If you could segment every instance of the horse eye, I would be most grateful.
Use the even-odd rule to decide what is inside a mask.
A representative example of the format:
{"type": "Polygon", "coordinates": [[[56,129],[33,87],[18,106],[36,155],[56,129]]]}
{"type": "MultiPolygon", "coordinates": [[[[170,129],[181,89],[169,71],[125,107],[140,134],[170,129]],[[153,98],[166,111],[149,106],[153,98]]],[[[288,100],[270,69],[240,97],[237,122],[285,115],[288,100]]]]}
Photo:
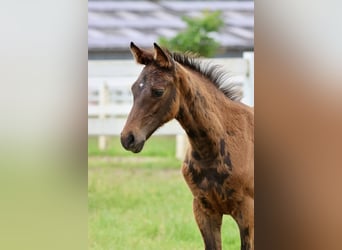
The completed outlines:
{"type": "Polygon", "coordinates": [[[155,97],[161,97],[163,95],[164,91],[163,89],[152,89],[151,92],[152,92],[152,96],[155,97]]]}

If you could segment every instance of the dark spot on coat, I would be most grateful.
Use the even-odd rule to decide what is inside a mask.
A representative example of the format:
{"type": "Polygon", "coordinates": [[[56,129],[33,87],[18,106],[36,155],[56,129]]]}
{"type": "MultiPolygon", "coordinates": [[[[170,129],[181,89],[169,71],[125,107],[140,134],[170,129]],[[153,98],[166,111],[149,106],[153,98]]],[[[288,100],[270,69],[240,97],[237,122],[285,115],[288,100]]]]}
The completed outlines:
{"type": "Polygon", "coordinates": [[[142,82],[144,83],[148,82],[147,77],[147,75],[144,75],[143,78],[142,82]]]}
{"type": "Polygon", "coordinates": [[[186,131],[187,134],[190,139],[193,139],[197,137],[197,136],[196,132],[192,129],[190,129],[186,131]]]}
{"type": "MultiPolygon", "coordinates": [[[[224,191],[223,190],[222,185],[215,185],[215,191],[219,196],[221,200],[225,200],[226,199],[226,195],[224,191]]],[[[228,174],[226,178],[230,177],[229,176],[229,174],[228,174]]]]}
{"type": "Polygon", "coordinates": [[[195,93],[196,99],[198,99],[199,100],[201,104],[201,108],[205,109],[203,110],[205,111],[208,107],[207,101],[205,97],[197,90],[196,91],[196,95],[195,93]]]}
{"type": "Polygon", "coordinates": [[[241,239],[241,250],[250,250],[251,249],[250,244],[249,242],[243,239],[241,239]]]}
{"type": "Polygon", "coordinates": [[[231,172],[232,169],[232,163],[231,162],[229,152],[224,158],[224,164],[228,167],[231,172]]]}
{"type": "Polygon", "coordinates": [[[198,152],[196,151],[192,151],[192,157],[196,160],[201,160],[201,158],[198,152]]]}
{"type": "Polygon", "coordinates": [[[243,229],[243,234],[245,237],[249,237],[249,227],[247,227],[243,229]]]}
{"type": "Polygon", "coordinates": [[[200,129],[197,131],[193,129],[190,129],[186,131],[186,133],[190,139],[194,139],[200,137],[205,137],[207,136],[207,132],[203,129],[200,129]]]}
{"type": "Polygon", "coordinates": [[[212,206],[211,205],[205,197],[201,197],[200,200],[200,201],[202,204],[204,208],[211,210],[213,210],[212,206]]]}
{"type": "Polygon", "coordinates": [[[225,152],[225,143],[224,139],[221,138],[220,143],[220,152],[221,156],[224,156],[225,152]]]}
{"type": "Polygon", "coordinates": [[[176,117],[177,120],[182,120],[184,117],[184,109],[181,107],[180,106],[178,113],[176,117]]]}
{"type": "Polygon", "coordinates": [[[223,185],[224,181],[229,177],[229,174],[227,173],[218,173],[216,169],[214,168],[203,168],[198,171],[193,167],[193,164],[192,161],[190,165],[189,163],[189,172],[190,170],[192,176],[193,182],[199,185],[201,184],[205,177],[207,179],[208,183],[208,188],[210,188],[215,184],[219,185],[223,185]]]}
{"type": "Polygon", "coordinates": [[[207,134],[206,130],[200,129],[199,130],[199,136],[202,137],[206,137],[207,135],[207,134]]]}
{"type": "Polygon", "coordinates": [[[188,163],[188,165],[190,172],[194,172],[193,162],[190,160],[188,163]]]}
{"type": "Polygon", "coordinates": [[[236,192],[234,189],[228,189],[227,192],[227,196],[230,197],[236,192]]]}
{"type": "Polygon", "coordinates": [[[251,248],[249,240],[249,227],[245,227],[247,228],[240,229],[241,246],[241,249],[244,250],[249,250],[251,248]]]}
{"type": "Polygon", "coordinates": [[[196,113],[196,108],[194,104],[190,104],[192,105],[189,105],[189,111],[191,114],[194,120],[197,116],[196,113]]]}
{"type": "Polygon", "coordinates": [[[187,100],[191,99],[191,95],[192,96],[190,89],[189,91],[187,91],[185,95],[185,99],[187,100]]]}

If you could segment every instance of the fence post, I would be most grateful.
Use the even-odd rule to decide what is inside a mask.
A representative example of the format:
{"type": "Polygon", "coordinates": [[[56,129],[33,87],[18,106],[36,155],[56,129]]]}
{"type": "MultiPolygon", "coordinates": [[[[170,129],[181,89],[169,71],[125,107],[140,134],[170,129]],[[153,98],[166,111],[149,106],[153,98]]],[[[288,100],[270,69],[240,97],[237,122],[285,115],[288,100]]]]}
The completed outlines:
{"type": "Polygon", "coordinates": [[[246,78],[246,84],[244,84],[244,95],[245,103],[251,106],[254,106],[254,52],[243,52],[243,57],[246,61],[247,59],[248,66],[246,78]]]}
{"type": "Polygon", "coordinates": [[[188,146],[189,143],[188,142],[187,136],[184,134],[177,134],[176,137],[176,158],[180,160],[183,160],[185,158],[186,150],[188,146]]]}
{"type": "MultiPolygon", "coordinates": [[[[99,119],[103,121],[105,118],[106,120],[106,105],[108,104],[109,100],[109,90],[108,86],[106,82],[104,82],[104,83],[100,85],[99,94],[99,115],[99,119]]],[[[104,135],[100,135],[98,139],[98,146],[100,150],[104,150],[107,148],[108,142],[108,138],[104,135]]]]}

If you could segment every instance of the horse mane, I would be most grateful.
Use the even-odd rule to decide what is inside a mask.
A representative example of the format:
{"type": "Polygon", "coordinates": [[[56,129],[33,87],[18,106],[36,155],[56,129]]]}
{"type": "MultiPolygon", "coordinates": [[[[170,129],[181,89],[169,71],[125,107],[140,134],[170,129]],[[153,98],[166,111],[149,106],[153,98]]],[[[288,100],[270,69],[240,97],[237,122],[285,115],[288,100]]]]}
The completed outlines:
{"type": "Polygon", "coordinates": [[[242,83],[237,83],[231,82],[231,75],[225,70],[224,70],[223,66],[217,65],[209,61],[205,61],[200,59],[197,55],[188,52],[183,54],[184,53],[173,52],[175,53],[170,53],[173,59],[179,63],[190,68],[191,69],[199,73],[205,77],[211,82],[222,92],[230,99],[234,101],[240,101],[243,96],[242,87],[242,83]]]}

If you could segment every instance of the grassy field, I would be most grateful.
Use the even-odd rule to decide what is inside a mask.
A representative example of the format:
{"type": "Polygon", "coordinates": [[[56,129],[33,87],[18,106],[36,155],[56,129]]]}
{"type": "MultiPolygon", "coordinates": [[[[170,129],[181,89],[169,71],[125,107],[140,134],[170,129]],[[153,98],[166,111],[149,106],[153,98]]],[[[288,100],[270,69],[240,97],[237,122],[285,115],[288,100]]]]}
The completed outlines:
{"type": "Polygon", "coordinates": [[[128,151],[124,150],[120,143],[120,139],[117,137],[113,137],[109,139],[108,147],[105,151],[101,151],[98,149],[97,138],[93,137],[88,139],[88,156],[112,156],[119,157],[117,156],[128,157],[136,156],[143,157],[145,156],[150,157],[165,157],[174,158],[175,154],[175,141],[174,137],[162,136],[164,137],[153,137],[148,140],[145,144],[143,151],[138,154],[134,154],[128,151]]]}
{"type": "MultiPolygon", "coordinates": [[[[108,150],[101,152],[97,148],[97,142],[95,138],[90,138],[88,142],[88,153],[89,157],[88,170],[88,229],[89,249],[113,249],[124,250],[183,249],[203,249],[203,243],[192,213],[192,196],[180,172],[180,161],[174,158],[175,150],[175,140],[171,137],[155,137],[150,139],[142,152],[137,155],[124,151],[121,147],[118,138],[112,138],[108,150]]],[[[229,216],[225,216],[222,229],[223,249],[239,249],[240,245],[237,225],[229,216]]]]}

